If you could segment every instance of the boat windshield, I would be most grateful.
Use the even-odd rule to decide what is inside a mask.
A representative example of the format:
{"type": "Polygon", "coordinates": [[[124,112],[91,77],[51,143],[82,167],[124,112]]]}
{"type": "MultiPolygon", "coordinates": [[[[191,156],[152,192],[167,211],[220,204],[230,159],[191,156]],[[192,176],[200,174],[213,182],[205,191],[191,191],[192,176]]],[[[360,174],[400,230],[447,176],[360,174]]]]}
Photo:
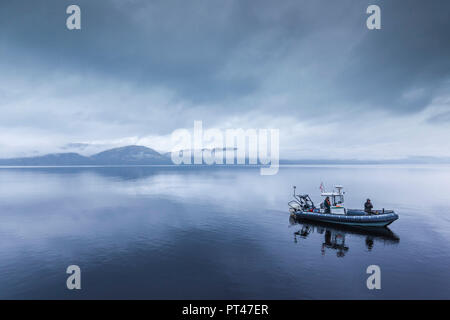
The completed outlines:
{"type": "Polygon", "coordinates": [[[333,205],[337,205],[345,203],[344,202],[344,200],[343,195],[334,195],[333,198],[333,205]]]}

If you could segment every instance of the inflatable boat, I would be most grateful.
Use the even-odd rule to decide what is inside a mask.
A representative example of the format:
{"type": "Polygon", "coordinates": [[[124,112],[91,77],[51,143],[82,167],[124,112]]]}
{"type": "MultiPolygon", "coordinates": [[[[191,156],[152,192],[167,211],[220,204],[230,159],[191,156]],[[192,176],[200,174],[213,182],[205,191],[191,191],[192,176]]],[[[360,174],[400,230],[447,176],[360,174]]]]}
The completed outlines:
{"type": "Polygon", "coordinates": [[[357,209],[347,209],[344,205],[344,192],[342,192],[343,186],[335,186],[335,190],[332,192],[322,192],[321,196],[330,198],[331,207],[328,213],[321,205],[321,208],[316,208],[308,194],[298,195],[295,192],[295,185],[294,188],[294,199],[288,203],[290,212],[292,216],[302,219],[321,222],[352,226],[373,227],[386,227],[399,218],[399,216],[392,210],[372,210],[369,212],[357,209]]]}

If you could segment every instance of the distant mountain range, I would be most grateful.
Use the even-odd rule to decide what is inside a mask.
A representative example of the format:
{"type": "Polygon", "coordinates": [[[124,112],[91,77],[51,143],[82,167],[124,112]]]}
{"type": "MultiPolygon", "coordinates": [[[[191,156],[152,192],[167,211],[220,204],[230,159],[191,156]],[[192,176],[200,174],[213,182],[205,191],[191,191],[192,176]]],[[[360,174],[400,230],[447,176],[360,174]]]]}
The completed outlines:
{"type": "Polygon", "coordinates": [[[0,165],[17,166],[55,166],[78,165],[140,165],[163,164],[171,164],[172,162],[169,154],[163,155],[152,149],[142,146],[136,146],[132,145],[108,150],[89,156],[83,156],[77,153],[58,153],[45,155],[41,156],[20,158],[0,159],[0,165]]]}
{"type": "MultiPolygon", "coordinates": [[[[170,153],[161,154],[150,148],[142,146],[131,145],[108,150],[89,156],[84,156],[77,153],[61,153],[49,154],[41,156],[3,159],[0,159],[0,166],[70,166],[93,165],[163,165],[172,164],[171,155],[170,153]]],[[[343,164],[450,164],[450,158],[422,157],[409,157],[409,158],[393,160],[363,160],[319,159],[289,160],[280,160],[280,164],[312,164],[320,165],[343,164]]],[[[245,162],[248,163],[248,158],[245,162]]]]}

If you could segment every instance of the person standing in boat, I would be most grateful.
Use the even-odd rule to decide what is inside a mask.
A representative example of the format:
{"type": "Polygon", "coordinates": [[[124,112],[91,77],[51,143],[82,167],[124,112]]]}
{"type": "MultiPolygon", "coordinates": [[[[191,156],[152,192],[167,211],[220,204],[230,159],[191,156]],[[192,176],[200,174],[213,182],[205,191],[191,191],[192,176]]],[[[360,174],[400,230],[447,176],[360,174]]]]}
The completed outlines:
{"type": "Polygon", "coordinates": [[[325,213],[331,213],[331,205],[329,197],[327,196],[325,199],[324,203],[323,206],[324,204],[325,213]]]}
{"type": "Polygon", "coordinates": [[[372,212],[373,206],[370,199],[367,199],[366,203],[364,205],[364,211],[369,214],[373,213],[372,212]]]}

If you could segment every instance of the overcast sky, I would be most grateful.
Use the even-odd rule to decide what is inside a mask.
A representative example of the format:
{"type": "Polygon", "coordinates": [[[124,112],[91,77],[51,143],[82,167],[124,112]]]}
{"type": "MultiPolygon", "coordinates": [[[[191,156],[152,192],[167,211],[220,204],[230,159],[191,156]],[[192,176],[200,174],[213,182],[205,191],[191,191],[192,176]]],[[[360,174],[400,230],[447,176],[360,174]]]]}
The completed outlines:
{"type": "Polygon", "coordinates": [[[171,131],[180,128],[192,129],[194,120],[202,120],[204,128],[280,128],[281,158],[395,158],[420,155],[450,156],[450,4],[449,0],[409,1],[231,0],[104,0],[48,0],[44,1],[2,0],[0,4],[0,157],[24,156],[54,152],[76,152],[88,154],[112,147],[130,144],[145,145],[164,152],[170,149],[171,131]],[[71,3],[81,6],[82,30],[70,31],[66,28],[66,9],[71,3]],[[366,9],[371,3],[381,6],[381,30],[368,30],[366,9]]]}

